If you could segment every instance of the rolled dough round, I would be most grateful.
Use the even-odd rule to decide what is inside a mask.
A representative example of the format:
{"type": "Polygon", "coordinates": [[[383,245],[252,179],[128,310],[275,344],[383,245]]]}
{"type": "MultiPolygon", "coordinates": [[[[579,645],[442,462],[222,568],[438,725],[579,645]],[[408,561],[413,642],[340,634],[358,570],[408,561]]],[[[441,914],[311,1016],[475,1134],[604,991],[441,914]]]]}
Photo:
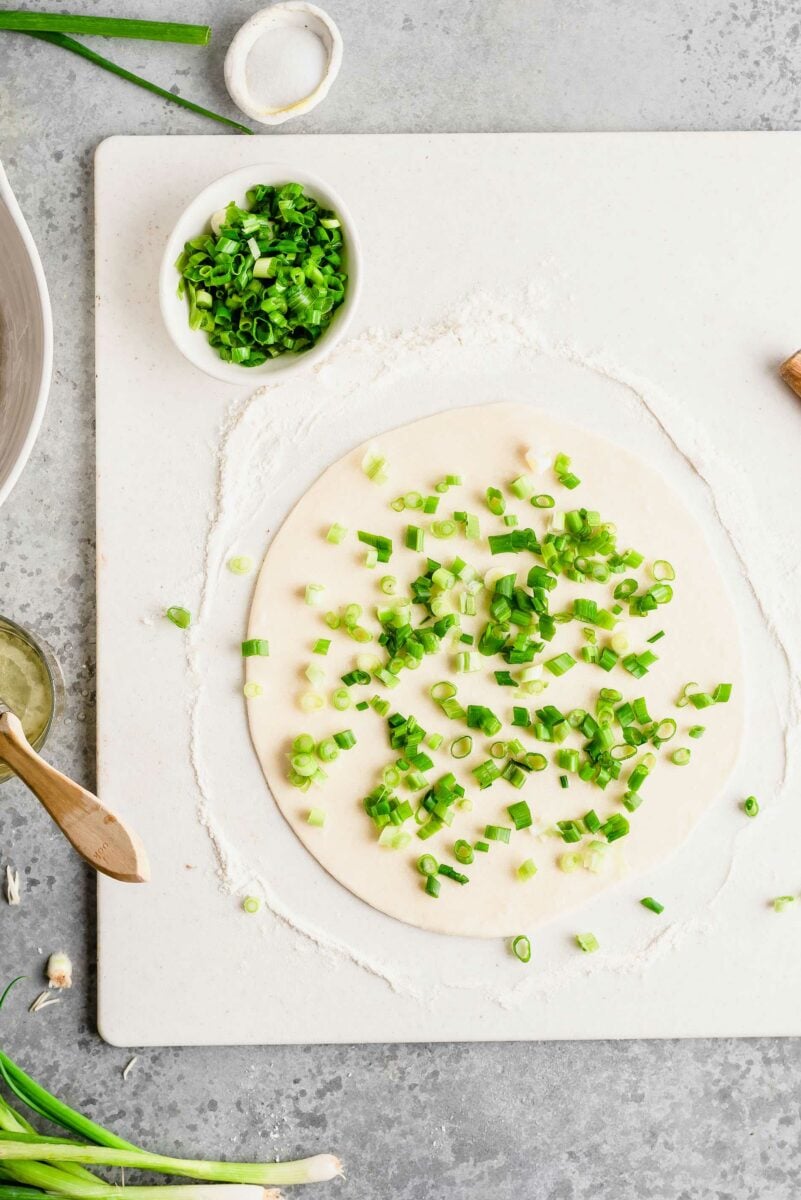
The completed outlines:
{"type": "MultiPolygon", "coordinates": [[[[522,934],[663,860],[686,839],[704,811],[719,797],[736,758],[743,722],[742,666],[736,618],[716,561],[697,520],[667,481],[646,462],[604,439],[525,404],[496,404],[445,412],[386,433],[376,442],[389,463],[390,482],[376,486],[360,469],[366,446],[359,446],[328,469],[294,508],[269,546],[255,592],[247,636],[268,638],[271,657],[247,659],[247,680],[262,685],[262,694],[247,701],[251,733],[270,791],[298,838],[333,878],[374,908],[415,926],[444,933],[485,937],[522,934]],[[634,547],[646,557],[642,569],[625,573],[647,581],[646,563],[667,558],[677,569],[673,601],[645,619],[620,617],[634,652],[646,649],[646,638],[662,628],[666,635],[652,647],[660,661],[638,682],[618,664],[609,674],[578,659],[584,640],[580,621],[561,626],[542,659],[568,649],[580,662],[562,677],[551,677],[542,696],[520,696],[517,689],[499,687],[491,672],[504,665],[499,658],[483,659],[480,673],[454,675],[454,649],[448,641],[416,671],[402,671],[400,686],[389,692],[378,683],[352,689],[359,699],[385,695],[393,711],[414,715],[427,730],[445,735],[429,778],[454,770],[474,804],[471,812],[459,812],[451,829],[397,851],[381,847],[362,801],[397,755],[389,748],[386,722],[372,710],[338,712],[330,705],[309,716],[299,710],[297,698],[310,688],[303,671],[312,662],[326,671],[328,697],[360,653],[381,647],[356,645],[343,631],[329,631],[322,614],[353,602],[363,605],[365,626],[378,630],[374,609],[387,602],[377,585],[383,574],[395,575],[401,596],[425,566],[425,556],[404,549],[405,530],[463,509],[480,516],[482,541],[426,539],[425,553],[448,565],[458,554],[481,571],[502,566],[524,578],[534,559],[527,553],[490,556],[485,536],[506,528],[486,510],[485,488],[500,487],[523,526],[544,534],[551,515],[509,495],[508,482],[528,470],[524,456],[528,449],[550,461],[558,451],[570,455],[582,485],[570,492],[558,484],[550,467],[535,473],[539,490],[556,496],[558,509],[592,508],[618,527],[618,548],[634,547]],[[601,818],[620,811],[627,771],[604,791],[573,776],[563,790],[556,767],[530,776],[520,792],[502,779],[480,792],[469,770],[487,756],[490,740],[474,730],[474,753],[461,763],[450,757],[450,742],[468,731],[464,721],[448,721],[428,693],[432,682],[454,678],[462,704],[487,704],[504,722],[501,739],[519,735],[527,749],[553,757],[555,749],[510,726],[512,704],[593,710],[600,688],[618,688],[628,700],[644,695],[652,718],[674,717],[678,735],[656,752],[659,763],[641,790],[645,801],[630,817],[631,833],[610,846],[605,870],[561,871],[558,858],[571,849],[549,831],[556,820],[580,817],[593,807],[601,818]],[[506,806],[527,799],[535,818],[534,826],[476,856],[463,887],[443,877],[439,899],[426,895],[415,863],[423,851],[458,867],[451,852],[455,838],[480,839],[487,824],[511,825],[506,806]],[[358,743],[327,768],[328,780],[305,794],[289,785],[287,753],[294,737],[306,731],[317,739],[351,727],[358,743]],[[428,495],[446,473],[462,475],[464,483],[443,495],[435,518],[390,509],[390,500],[412,490],[428,495]],[[724,680],[735,685],[730,703],[703,710],[675,707],[675,699],[689,680],[708,690],[724,680]],[[357,529],[387,535],[395,543],[391,564],[367,570],[357,529]],[[304,590],[310,582],[325,586],[321,607],[304,605],[304,590]],[[328,544],[324,536],[334,521],[350,531],[341,545],[328,544]],[[539,869],[532,879],[520,883],[515,869],[530,857],[539,869]],[[690,765],[673,766],[669,755],[680,746],[692,749],[690,765]],[[312,805],[327,814],[323,829],[306,823],[312,805]],[[312,645],[322,636],[332,639],[328,656],[312,655],[312,645]],[[707,727],[702,739],[687,738],[693,724],[707,727]]],[[[551,611],[560,611],[581,594],[611,605],[615,574],[607,585],[561,582],[551,594],[551,611]]],[[[479,632],[487,615],[462,619],[465,630],[479,632]]],[[[575,734],[564,744],[580,748],[584,740],[575,734]]],[[[421,798],[400,786],[400,797],[421,798]]],[[[425,613],[415,606],[415,625],[425,613]]]]}

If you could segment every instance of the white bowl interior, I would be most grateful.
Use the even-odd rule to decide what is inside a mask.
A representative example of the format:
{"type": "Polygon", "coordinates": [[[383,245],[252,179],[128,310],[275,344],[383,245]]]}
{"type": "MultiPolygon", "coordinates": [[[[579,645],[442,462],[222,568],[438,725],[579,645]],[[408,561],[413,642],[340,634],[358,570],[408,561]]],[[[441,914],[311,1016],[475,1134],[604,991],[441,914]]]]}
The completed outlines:
{"type": "Polygon", "coordinates": [[[52,364],[52,333],[50,307],[40,261],[30,234],[4,175],[0,167],[0,261],[3,265],[0,293],[0,505],[4,501],[19,476],[32,448],[45,408],[52,364]]]}
{"type": "Polygon", "coordinates": [[[305,369],[324,358],[345,333],[356,305],[360,288],[360,248],[352,220],[341,198],[323,181],[305,171],[279,164],[273,163],[246,167],[218,179],[201,192],[185,209],[169,237],[162,262],[159,283],[159,293],[162,315],[171,339],[184,356],[197,367],[214,378],[242,386],[249,381],[305,369]],[[278,185],[297,181],[322,205],[335,211],[341,222],[345,246],[343,258],[348,275],[348,284],[343,302],[334,314],[331,324],[313,348],[298,354],[285,354],[250,369],[223,361],[209,344],[205,332],[189,328],[187,301],[177,295],[179,276],[174,264],[186,242],[208,229],[211,215],[232,201],[244,205],[247,190],[258,183],[278,185]]]}

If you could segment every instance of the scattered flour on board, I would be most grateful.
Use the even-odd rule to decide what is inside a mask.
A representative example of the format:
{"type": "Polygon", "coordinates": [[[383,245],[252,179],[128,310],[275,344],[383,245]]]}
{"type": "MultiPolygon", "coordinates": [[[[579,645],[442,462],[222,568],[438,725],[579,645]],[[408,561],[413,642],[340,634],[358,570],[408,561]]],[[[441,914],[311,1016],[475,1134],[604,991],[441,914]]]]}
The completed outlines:
{"type": "MultiPolygon", "coordinates": [[[[458,369],[468,347],[500,348],[504,353],[565,362],[621,386],[634,419],[651,422],[704,485],[713,512],[726,535],[786,673],[784,690],[775,703],[783,744],[783,765],[773,804],[779,808],[783,789],[801,750],[801,681],[791,665],[801,656],[801,635],[792,616],[801,570],[779,532],[760,524],[748,479],[714,450],[703,428],[682,403],[645,378],[599,354],[546,337],[537,320],[540,299],[511,308],[487,294],[476,294],[458,307],[458,316],[401,333],[372,330],[340,346],[309,375],[326,389],[307,382],[301,404],[285,399],[297,395],[297,385],[290,382],[235,400],[224,414],[215,448],[216,484],[208,519],[201,574],[198,618],[187,634],[191,763],[197,790],[197,814],[211,841],[221,887],[230,894],[257,893],[274,919],[319,952],[350,961],[417,1001],[431,1003],[451,987],[478,990],[507,1009],[516,1007],[532,996],[549,994],[590,970],[586,955],[577,955],[554,971],[529,975],[517,984],[497,988],[485,978],[464,983],[432,983],[423,990],[377,955],[363,953],[325,929],[292,911],[275,889],[228,839],[204,759],[200,714],[203,695],[202,627],[214,604],[215,594],[236,529],[255,517],[292,470],[293,452],[322,422],[353,421],[355,403],[384,383],[424,370],[458,369]],[[243,470],[240,441],[247,439],[249,469],[243,470]]],[[[729,864],[702,912],[667,924],[624,954],[605,953],[604,968],[618,973],[639,971],[674,949],[688,936],[714,930],[716,906],[733,877],[743,830],[732,838],[729,864]]],[[[354,428],[353,444],[364,436],[354,428]]]]}

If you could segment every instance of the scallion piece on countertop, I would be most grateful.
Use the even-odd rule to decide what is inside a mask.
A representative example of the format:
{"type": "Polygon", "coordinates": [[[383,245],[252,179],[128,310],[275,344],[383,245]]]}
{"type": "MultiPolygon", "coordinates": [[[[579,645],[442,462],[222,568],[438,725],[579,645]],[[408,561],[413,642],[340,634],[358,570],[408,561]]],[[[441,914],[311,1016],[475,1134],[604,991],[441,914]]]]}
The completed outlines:
{"type": "Polygon", "coordinates": [[[658,915],[664,911],[664,906],[653,898],[649,896],[641,899],[640,904],[650,911],[658,915]]]}
{"type": "Polygon", "coordinates": [[[257,638],[253,638],[242,641],[241,648],[242,657],[251,657],[256,656],[265,657],[269,656],[269,642],[265,639],[257,638]]]}
{"type": "Polygon", "coordinates": [[[512,940],[511,947],[513,953],[518,960],[523,963],[528,963],[531,958],[531,946],[530,939],[525,935],[518,935],[512,940]]]}
{"type": "Polygon", "coordinates": [[[23,32],[54,32],[199,45],[206,46],[211,38],[211,28],[205,25],[134,19],[101,17],[84,15],[70,15],[59,13],[40,13],[10,10],[0,12],[0,29],[23,32]]]}
{"type": "Polygon", "coordinates": [[[591,933],[580,933],[575,935],[575,939],[578,946],[584,953],[591,953],[599,950],[599,943],[595,935],[591,933]]]}
{"type": "Polygon", "coordinates": [[[760,808],[759,804],[755,796],[748,796],[743,803],[743,810],[748,818],[753,818],[758,815],[760,808]]]}
{"type": "Polygon", "coordinates": [[[782,912],[792,905],[795,901],[796,897],[792,895],[783,895],[776,897],[773,901],[773,907],[776,912],[782,912]]]}
{"type": "Polygon", "coordinates": [[[172,606],[166,610],[165,616],[175,625],[179,628],[184,629],[190,628],[191,620],[191,614],[187,609],[179,606],[172,606]]]}
{"type": "Polygon", "coordinates": [[[28,31],[27,35],[50,43],[79,56],[114,75],[170,102],[202,116],[233,128],[242,133],[252,134],[252,130],[243,124],[207,109],[167,90],[121,67],[117,64],[96,53],[80,42],[63,33],[43,31],[28,31]]]}
{"type": "Polygon", "coordinates": [[[529,858],[519,865],[516,873],[519,880],[524,882],[530,880],[537,872],[537,868],[533,860],[529,858]]]}
{"type": "Polygon", "coordinates": [[[255,896],[249,895],[242,900],[242,907],[245,912],[249,914],[254,914],[258,912],[261,906],[261,902],[259,898],[255,896]]]}

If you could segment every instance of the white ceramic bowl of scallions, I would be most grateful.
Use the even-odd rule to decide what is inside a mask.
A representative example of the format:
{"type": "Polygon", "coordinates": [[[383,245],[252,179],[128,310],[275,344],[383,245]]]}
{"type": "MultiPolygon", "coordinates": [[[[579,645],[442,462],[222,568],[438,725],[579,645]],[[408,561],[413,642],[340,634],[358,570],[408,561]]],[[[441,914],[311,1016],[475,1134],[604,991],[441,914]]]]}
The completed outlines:
{"type": "Polygon", "coordinates": [[[160,269],[159,298],[164,321],[172,342],[192,364],[213,378],[238,385],[256,380],[306,369],[323,359],[344,336],[357,304],[360,290],[361,259],[358,235],[344,202],[327,183],[305,171],[278,162],[245,167],[213,181],[186,206],[169,237],[160,269]]]}

